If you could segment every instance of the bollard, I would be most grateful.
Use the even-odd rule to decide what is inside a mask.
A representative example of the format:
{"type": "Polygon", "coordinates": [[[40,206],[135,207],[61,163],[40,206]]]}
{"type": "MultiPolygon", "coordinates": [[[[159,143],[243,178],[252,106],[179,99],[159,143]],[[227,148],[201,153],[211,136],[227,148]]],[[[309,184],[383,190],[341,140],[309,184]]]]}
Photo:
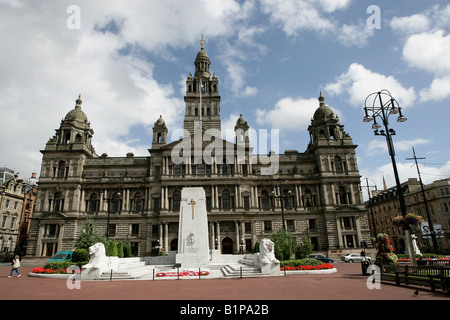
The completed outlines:
{"type": "Polygon", "coordinates": [[[201,270],[199,267],[199,274],[198,272],[199,278],[200,281],[201,277],[201,270]]]}
{"type": "Polygon", "coordinates": [[[153,280],[155,280],[155,268],[153,268],[153,280]]]}
{"type": "Polygon", "coordinates": [[[179,280],[179,266],[177,269],[177,280],[179,280]]]}
{"type": "Polygon", "coordinates": [[[284,265],[284,277],[286,277],[286,265],[284,265]]]}
{"type": "Polygon", "coordinates": [[[113,270],[111,268],[110,275],[110,281],[112,281],[112,274],[113,270]]]}
{"type": "Polygon", "coordinates": [[[243,273],[242,275],[243,270],[241,266],[240,269],[240,278],[243,278],[243,273]]]}

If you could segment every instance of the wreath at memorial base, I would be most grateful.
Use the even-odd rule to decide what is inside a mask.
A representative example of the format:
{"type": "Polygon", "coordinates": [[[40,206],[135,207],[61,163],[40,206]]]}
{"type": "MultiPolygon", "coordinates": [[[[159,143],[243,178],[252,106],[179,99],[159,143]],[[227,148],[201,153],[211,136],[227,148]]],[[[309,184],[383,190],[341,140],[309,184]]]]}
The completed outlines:
{"type": "Polygon", "coordinates": [[[202,275],[200,276],[205,276],[209,275],[209,272],[207,271],[182,271],[180,272],[160,272],[156,274],[156,277],[174,277],[181,276],[179,277],[190,276],[197,276],[202,275]]]}

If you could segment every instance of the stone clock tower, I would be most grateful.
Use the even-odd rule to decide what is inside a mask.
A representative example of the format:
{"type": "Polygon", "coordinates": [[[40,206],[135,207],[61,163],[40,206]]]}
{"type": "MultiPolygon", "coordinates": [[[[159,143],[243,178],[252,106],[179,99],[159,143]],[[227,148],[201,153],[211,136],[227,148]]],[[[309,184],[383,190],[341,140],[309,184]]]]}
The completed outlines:
{"type": "Polygon", "coordinates": [[[203,131],[210,129],[216,129],[221,130],[220,107],[220,98],[218,88],[218,80],[214,73],[211,78],[210,67],[211,63],[208,55],[204,48],[204,41],[202,35],[201,48],[196,57],[195,62],[195,73],[193,77],[190,73],[186,81],[185,109],[184,128],[192,134],[194,133],[194,127],[195,123],[201,123],[203,131]]]}

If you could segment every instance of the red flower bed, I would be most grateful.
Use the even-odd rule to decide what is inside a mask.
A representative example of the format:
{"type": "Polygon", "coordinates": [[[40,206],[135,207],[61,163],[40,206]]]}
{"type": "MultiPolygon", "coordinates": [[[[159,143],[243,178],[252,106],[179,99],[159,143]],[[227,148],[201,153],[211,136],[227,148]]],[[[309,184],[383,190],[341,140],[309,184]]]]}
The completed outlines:
{"type": "Polygon", "coordinates": [[[304,270],[317,270],[332,269],[334,268],[333,265],[332,265],[328,263],[323,263],[325,264],[314,266],[307,265],[303,266],[298,266],[292,267],[287,265],[285,266],[281,266],[280,269],[281,271],[285,271],[304,270]]]}
{"type": "MultiPolygon", "coordinates": [[[[37,267],[32,270],[32,273],[45,274],[63,274],[67,273],[67,268],[63,269],[56,270],[48,269],[49,268],[45,269],[44,267],[37,267]]],[[[73,274],[73,271],[72,272],[73,274]]]]}

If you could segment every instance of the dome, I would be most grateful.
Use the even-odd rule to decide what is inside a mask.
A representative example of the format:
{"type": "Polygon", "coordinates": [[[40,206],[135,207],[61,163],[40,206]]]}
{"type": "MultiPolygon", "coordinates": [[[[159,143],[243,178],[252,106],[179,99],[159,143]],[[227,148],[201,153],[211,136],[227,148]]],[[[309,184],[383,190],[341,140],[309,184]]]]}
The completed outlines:
{"type": "Polygon", "coordinates": [[[248,125],[247,121],[242,117],[242,114],[240,114],[240,116],[237,121],[236,124],[236,126],[243,125],[248,125]]]}
{"type": "Polygon", "coordinates": [[[155,123],[155,125],[165,125],[165,122],[163,118],[162,119],[162,115],[160,115],[160,117],[155,123]]]}
{"type": "Polygon", "coordinates": [[[198,53],[196,57],[196,60],[206,60],[210,61],[209,57],[205,49],[203,48],[201,48],[201,49],[198,53]]]}
{"type": "Polygon", "coordinates": [[[76,105],[74,109],[67,113],[64,120],[68,121],[72,121],[87,122],[87,117],[83,111],[81,109],[82,100],[81,99],[81,94],[76,101],[76,105]]]}
{"type": "Polygon", "coordinates": [[[319,100],[320,104],[319,108],[315,111],[313,118],[313,120],[317,120],[315,121],[321,120],[325,120],[329,118],[334,118],[335,116],[333,110],[324,103],[324,98],[320,92],[320,95],[319,100]]]}

